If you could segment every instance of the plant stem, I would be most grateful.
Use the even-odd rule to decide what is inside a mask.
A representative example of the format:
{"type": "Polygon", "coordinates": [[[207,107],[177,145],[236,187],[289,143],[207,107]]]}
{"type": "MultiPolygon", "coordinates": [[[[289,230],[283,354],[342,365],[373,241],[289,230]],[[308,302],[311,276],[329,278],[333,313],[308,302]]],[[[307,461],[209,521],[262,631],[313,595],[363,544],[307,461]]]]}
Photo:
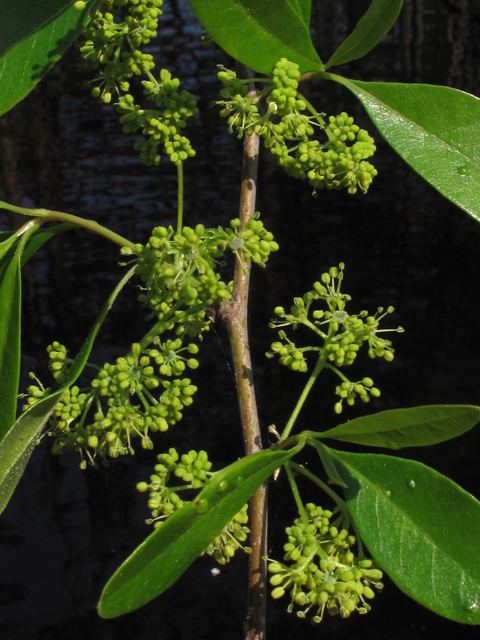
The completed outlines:
{"type": "Polygon", "coordinates": [[[179,235],[182,231],[183,223],[183,216],[184,194],[183,166],[183,163],[181,162],[177,165],[178,175],[178,200],[177,223],[177,232],[179,235]]]}
{"type": "Polygon", "coordinates": [[[308,524],[309,518],[302,501],[298,489],[298,487],[294,478],[291,467],[290,462],[286,462],[284,466],[294,498],[297,505],[298,510],[302,520],[306,524],[308,524]]]}
{"type": "MultiPolygon", "coordinates": [[[[262,450],[261,438],[253,379],[248,337],[248,300],[251,263],[243,264],[237,259],[235,265],[233,292],[232,301],[225,300],[220,304],[219,314],[228,329],[232,351],[233,364],[246,453],[251,454],[262,450]]],[[[248,609],[245,631],[245,640],[263,640],[265,635],[266,581],[266,562],[263,558],[267,552],[266,487],[264,484],[254,495],[250,501],[250,513],[249,518],[251,555],[250,559],[248,609]]],[[[255,134],[245,137],[239,219],[242,227],[255,215],[256,187],[259,149],[259,137],[255,134]]],[[[239,64],[237,76],[244,79],[251,77],[251,72],[245,67],[239,64]]],[[[247,97],[254,95],[255,89],[251,84],[247,97]]]]}
{"type": "Polygon", "coordinates": [[[298,401],[296,406],[281,435],[282,440],[288,437],[292,429],[300,411],[316,379],[321,371],[326,366],[325,357],[322,353],[319,359],[314,370],[311,375],[298,401]]]}
{"type": "Polygon", "coordinates": [[[140,342],[141,348],[144,349],[171,324],[173,320],[180,322],[186,317],[204,309],[208,306],[209,302],[202,302],[187,309],[179,314],[175,315],[175,307],[173,306],[162,319],[153,326],[148,333],[144,336],[140,342]]]}
{"type": "Polygon", "coordinates": [[[38,218],[42,218],[44,222],[53,221],[59,221],[73,224],[77,226],[82,227],[99,235],[122,247],[127,247],[135,251],[137,246],[132,242],[92,220],[88,220],[71,214],[52,210],[42,209],[30,209],[16,206],[0,201],[0,209],[5,209],[19,214],[33,216],[38,218]]]}
{"type": "Polygon", "coordinates": [[[319,486],[323,491],[329,495],[339,508],[344,520],[345,526],[348,530],[350,519],[348,508],[345,502],[329,487],[315,475],[300,465],[290,460],[289,463],[291,467],[303,475],[309,478],[313,482],[319,486]]]}

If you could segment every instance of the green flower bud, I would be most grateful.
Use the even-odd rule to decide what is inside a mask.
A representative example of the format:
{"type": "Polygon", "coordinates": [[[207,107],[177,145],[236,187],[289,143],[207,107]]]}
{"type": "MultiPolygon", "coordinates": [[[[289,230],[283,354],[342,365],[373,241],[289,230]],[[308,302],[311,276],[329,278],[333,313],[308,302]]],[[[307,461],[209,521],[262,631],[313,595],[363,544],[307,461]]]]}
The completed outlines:
{"type": "Polygon", "coordinates": [[[284,578],[284,574],[277,573],[277,574],[272,575],[270,578],[270,584],[272,584],[272,586],[277,586],[281,584],[283,582],[284,578]]]}
{"type": "Polygon", "coordinates": [[[272,592],[272,594],[271,594],[274,599],[278,599],[282,597],[285,593],[285,591],[282,587],[278,586],[272,592]]]}

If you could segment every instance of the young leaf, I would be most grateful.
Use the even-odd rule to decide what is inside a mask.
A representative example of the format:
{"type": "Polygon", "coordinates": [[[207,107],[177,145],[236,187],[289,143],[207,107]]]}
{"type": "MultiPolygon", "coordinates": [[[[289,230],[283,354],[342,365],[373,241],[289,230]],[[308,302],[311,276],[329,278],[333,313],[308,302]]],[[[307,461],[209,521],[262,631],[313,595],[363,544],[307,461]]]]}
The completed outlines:
{"type": "Polygon", "coordinates": [[[384,37],[389,31],[395,22],[402,7],[403,0],[374,0],[365,14],[360,20],[353,31],[340,46],[325,65],[325,69],[361,58],[371,51],[384,37]]]}
{"type": "MultiPolygon", "coordinates": [[[[0,79],[2,90],[0,94],[0,115],[6,112],[26,96],[61,57],[78,36],[88,20],[87,8],[81,11],[76,10],[71,2],[70,7],[60,13],[62,2],[53,3],[37,2],[38,16],[44,15],[44,26],[31,32],[29,36],[18,39],[13,47],[10,40],[9,49],[0,56],[0,79]],[[58,5],[55,19],[51,19],[55,9],[54,5],[58,5]]],[[[10,3],[14,9],[11,14],[16,26],[28,15],[28,7],[25,12],[17,11],[18,3],[10,3]]],[[[25,5],[30,6],[33,2],[24,0],[25,5]]],[[[21,34],[19,30],[15,39],[21,34]]],[[[29,26],[23,35],[29,31],[29,26]]]]}
{"type": "Polygon", "coordinates": [[[0,280],[0,441],[2,440],[15,419],[20,369],[20,327],[21,305],[21,282],[20,263],[21,251],[19,247],[14,255],[0,280]]]}
{"type": "Polygon", "coordinates": [[[191,5],[202,25],[217,44],[235,59],[258,72],[270,75],[276,62],[283,57],[299,65],[301,72],[323,70],[323,65],[313,46],[304,17],[308,4],[305,0],[295,0],[291,3],[287,0],[190,0],[191,5]],[[295,6],[302,6],[302,15],[299,14],[295,6]]]}
{"type": "Polygon", "coordinates": [[[466,405],[434,405],[403,409],[388,410],[373,415],[356,418],[327,431],[314,434],[319,438],[331,438],[337,440],[371,446],[384,447],[395,449],[411,446],[426,446],[445,441],[463,434],[477,424],[480,420],[480,407],[466,405]]]}
{"type": "Polygon", "coordinates": [[[105,586],[98,607],[99,615],[105,618],[112,618],[137,609],[157,596],[173,584],[221,531],[268,477],[280,466],[289,460],[301,448],[300,444],[289,450],[267,450],[245,457],[215,474],[195,500],[176,512],[158,529],[147,538],[120,567],[105,586]]]}
{"type": "Polygon", "coordinates": [[[41,432],[62,395],[77,379],[81,373],[87,361],[95,339],[102,324],[115,299],[133,274],[133,268],[122,279],[110,296],[96,320],[90,332],[70,368],[63,384],[56,392],[35,404],[19,417],[0,444],[0,514],[4,510],[23,472],[41,432]]]}
{"type": "Polygon", "coordinates": [[[403,591],[426,607],[443,616],[462,623],[480,624],[480,558],[478,552],[478,533],[480,529],[480,502],[448,478],[420,463],[389,456],[370,454],[356,454],[332,451],[336,458],[340,472],[348,487],[345,493],[348,506],[363,541],[380,565],[403,591]]]}
{"type": "Polygon", "coordinates": [[[385,139],[410,166],[443,195],[476,219],[480,221],[480,99],[470,94],[447,87],[417,84],[373,83],[354,81],[331,74],[325,74],[328,78],[341,83],[353,92],[362,103],[373,121],[385,139]]]}

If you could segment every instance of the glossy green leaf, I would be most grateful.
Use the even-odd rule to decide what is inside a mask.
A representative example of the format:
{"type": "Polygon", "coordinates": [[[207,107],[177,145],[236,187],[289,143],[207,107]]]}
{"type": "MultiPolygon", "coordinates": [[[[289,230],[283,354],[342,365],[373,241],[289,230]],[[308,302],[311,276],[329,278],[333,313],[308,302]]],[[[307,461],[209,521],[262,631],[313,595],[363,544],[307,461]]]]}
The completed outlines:
{"type": "Polygon", "coordinates": [[[41,432],[65,390],[75,382],[81,373],[87,361],[95,339],[104,320],[114,301],[123,287],[133,274],[133,268],[122,279],[110,296],[103,308],[69,370],[66,379],[60,388],[53,394],[35,404],[19,417],[0,444],[0,513],[4,510],[23,472],[41,432]]]}
{"type": "Polygon", "coordinates": [[[309,30],[303,18],[308,4],[300,0],[291,3],[287,0],[190,0],[191,5],[202,25],[217,44],[235,59],[258,72],[270,75],[276,62],[283,57],[299,65],[301,72],[323,70],[323,65],[314,48],[310,37],[309,30]],[[302,10],[301,16],[296,6],[302,10]]]}
{"type": "Polygon", "coordinates": [[[301,18],[304,23],[308,28],[310,27],[311,11],[311,0],[288,0],[293,9],[295,9],[298,14],[301,18]]]}
{"type": "MultiPolygon", "coordinates": [[[[45,7],[45,25],[19,41],[0,56],[0,115],[6,112],[25,97],[46,74],[60,58],[79,35],[88,20],[87,8],[82,11],[76,10],[71,2],[70,7],[58,14],[56,18],[52,20],[50,10],[53,5],[53,0],[49,0],[47,4],[40,2],[36,3],[41,13],[41,7],[45,7]]],[[[24,13],[15,13],[15,20],[20,21],[25,17],[24,13]]],[[[33,3],[24,1],[27,6],[33,3]]],[[[11,3],[14,7],[19,3],[11,3]]]]}
{"type": "Polygon", "coordinates": [[[157,596],[173,584],[221,531],[268,477],[280,466],[290,459],[303,445],[298,445],[290,450],[268,450],[245,457],[215,474],[209,483],[193,502],[188,503],[173,515],[157,530],[148,537],[119,568],[106,585],[97,608],[103,618],[112,618],[137,609],[157,596]]]}
{"type": "Polygon", "coordinates": [[[371,446],[384,447],[395,449],[411,446],[426,446],[445,441],[458,436],[469,430],[480,421],[480,407],[465,405],[433,405],[404,409],[389,410],[368,416],[356,418],[327,431],[316,434],[316,437],[327,438],[371,446]]]}
{"type": "Polygon", "coordinates": [[[384,455],[347,453],[335,451],[339,470],[348,487],[345,493],[348,506],[363,540],[373,556],[392,579],[404,592],[428,608],[443,616],[462,623],[480,624],[480,556],[478,552],[480,525],[480,503],[472,496],[446,477],[426,466],[417,462],[384,455]]]}
{"type": "Polygon", "coordinates": [[[361,58],[371,51],[384,37],[390,30],[397,18],[402,6],[403,0],[374,0],[365,14],[360,20],[353,31],[339,47],[325,65],[325,69],[361,58]]]}
{"type": "Polygon", "coordinates": [[[54,20],[63,12],[73,4],[72,0],[17,0],[14,2],[7,2],[2,5],[1,19],[0,24],[0,57],[12,47],[41,29],[50,22],[54,20]]]}
{"type": "Polygon", "coordinates": [[[0,442],[15,420],[20,369],[20,329],[21,307],[21,277],[20,268],[21,248],[19,247],[13,256],[10,262],[1,275],[0,284],[0,442]]]}
{"type": "Polygon", "coordinates": [[[467,93],[447,87],[417,84],[371,83],[350,80],[327,73],[329,78],[341,83],[353,92],[362,103],[373,121],[385,139],[410,166],[443,195],[476,219],[480,221],[480,99],[467,93]]]}

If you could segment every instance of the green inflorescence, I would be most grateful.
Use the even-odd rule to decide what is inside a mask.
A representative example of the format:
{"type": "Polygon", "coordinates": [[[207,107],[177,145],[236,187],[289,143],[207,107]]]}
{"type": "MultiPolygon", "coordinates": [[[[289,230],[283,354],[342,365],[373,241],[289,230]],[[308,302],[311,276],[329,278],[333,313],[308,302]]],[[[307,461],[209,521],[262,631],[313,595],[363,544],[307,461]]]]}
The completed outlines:
{"type": "Polygon", "coordinates": [[[325,610],[331,615],[339,614],[346,619],[355,611],[366,614],[371,608],[367,601],[374,597],[373,586],[379,589],[383,588],[381,571],[377,568],[372,560],[356,556],[351,549],[357,540],[345,529],[339,530],[335,524],[331,525],[332,512],[310,503],[307,505],[308,521],[297,518],[292,527],[287,527],[288,542],[284,545],[284,563],[269,559],[270,582],[273,586],[272,597],[277,599],[289,592],[291,602],[288,608],[289,613],[297,606],[297,616],[304,619],[308,613],[313,613],[312,622],[318,623],[322,620],[325,610]]]}
{"type": "MultiPolygon", "coordinates": [[[[230,229],[207,229],[202,225],[197,225],[194,229],[184,226],[181,232],[175,232],[172,227],[158,227],[154,229],[147,245],[136,245],[137,266],[136,271],[144,285],[139,301],[150,309],[153,315],[159,319],[171,316],[173,310],[180,316],[179,308],[181,304],[191,307],[201,304],[205,306],[231,297],[231,290],[216,270],[225,252],[229,250],[235,253],[239,260],[248,262],[252,261],[264,267],[270,253],[278,250],[278,245],[259,219],[252,219],[242,227],[238,219],[233,219],[230,229]]],[[[185,322],[177,330],[177,334],[197,335],[208,327],[208,321],[205,317],[205,312],[201,309],[189,316],[188,327],[185,322]]],[[[132,250],[123,250],[124,255],[132,255],[132,250]]]]}
{"type": "Polygon", "coordinates": [[[247,82],[237,79],[235,72],[222,68],[218,76],[224,87],[220,92],[224,100],[217,102],[222,108],[219,114],[227,119],[230,132],[237,129],[239,137],[255,133],[262,137],[265,145],[277,158],[279,163],[288,174],[294,177],[307,180],[314,189],[347,189],[348,193],[354,194],[360,189],[365,194],[378,171],[367,161],[376,150],[373,138],[364,130],[359,128],[345,111],[337,116],[330,116],[327,124],[323,118],[298,91],[298,80],[300,73],[298,65],[283,58],[275,66],[269,86],[258,92],[248,93],[247,82]],[[320,141],[315,135],[316,131],[322,132],[324,139],[320,141]]]}
{"type": "Polygon", "coordinates": [[[141,132],[145,138],[134,145],[145,165],[158,165],[161,158],[159,146],[163,144],[163,151],[175,165],[179,165],[195,154],[187,137],[182,134],[187,119],[198,113],[195,97],[188,91],[178,91],[180,83],[166,68],[161,70],[158,79],[152,73],[155,66],[152,55],[141,51],[139,47],[146,45],[156,36],[163,0],[104,0],[100,9],[93,16],[83,35],[85,40],[80,49],[86,68],[90,70],[100,69],[98,77],[87,84],[94,85],[91,91],[93,96],[106,105],[117,99],[117,110],[125,133],[141,132]],[[136,103],[134,97],[130,92],[130,81],[133,76],[147,76],[142,82],[146,99],[154,104],[154,108],[145,109],[136,103]],[[117,20],[118,10],[124,8],[117,20]]]}
{"type": "MultiPolygon", "coordinates": [[[[173,228],[156,227],[146,245],[136,245],[135,250],[123,248],[122,253],[136,261],[136,272],[141,282],[140,302],[147,307],[158,322],[142,342],[133,344],[130,353],[102,366],[90,365],[98,374],[83,390],[74,385],[65,391],[49,419],[47,434],[54,439],[53,454],[74,451],[81,453],[83,469],[89,461],[95,464],[95,458],[106,459],[134,453],[135,440],[140,441],[143,449],[153,449],[151,434],[165,431],[183,418],[183,408],[191,405],[197,388],[184,374],[186,369],[196,370],[200,362],[194,357],[199,351],[199,346],[190,340],[200,339],[211,323],[205,309],[231,297],[231,287],[224,282],[217,270],[221,259],[227,250],[235,253],[242,264],[252,261],[264,266],[271,252],[279,247],[257,216],[243,226],[236,218],[229,229],[205,229],[202,224],[192,228],[185,226],[176,233],[173,228]],[[162,334],[172,330],[176,335],[164,338],[162,334]]],[[[49,368],[56,382],[62,385],[72,363],[65,346],[55,342],[48,346],[49,368]]],[[[31,375],[37,382],[28,388],[24,411],[52,392],[31,375]]]]}
{"type": "MultiPolygon", "coordinates": [[[[180,456],[175,449],[171,448],[168,453],[157,455],[158,463],[155,467],[155,474],[150,477],[150,483],[144,482],[137,483],[137,489],[141,492],[148,492],[148,506],[152,514],[152,518],[147,520],[147,524],[153,524],[155,528],[159,528],[167,518],[185,505],[187,501],[181,499],[178,494],[182,491],[202,489],[213,475],[211,471],[212,464],[208,459],[208,454],[204,451],[198,451],[192,450],[180,456]],[[176,486],[167,486],[172,479],[178,481],[176,486]]],[[[249,530],[247,526],[248,521],[247,504],[241,509],[207,547],[204,552],[212,556],[222,565],[228,563],[238,549],[250,553],[250,548],[241,544],[246,541],[249,530]]]]}
{"type": "MultiPolygon", "coordinates": [[[[394,308],[389,306],[386,311],[380,307],[375,314],[371,315],[366,311],[351,315],[346,310],[346,303],[351,300],[350,296],[341,292],[344,265],[340,264],[339,268],[333,267],[321,276],[320,281],[314,283],[313,289],[300,298],[296,298],[288,313],[282,306],[275,309],[276,317],[270,324],[271,329],[290,326],[295,330],[301,325],[310,328],[323,343],[319,346],[298,347],[287,336],[283,328],[279,332],[280,340],[272,343],[268,357],[278,356],[280,363],[295,371],[305,372],[309,368],[305,355],[309,352],[315,352],[323,359],[325,367],[335,372],[343,380],[336,388],[336,393],[340,399],[335,405],[335,413],[341,413],[344,399],[348,405],[353,405],[357,395],[363,402],[369,402],[370,398],[379,396],[380,392],[373,384],[373,379],[366,377],[356,383],[351,381],[338,369],[354,362],[362,345],[368,345],[368,354],[370,358],[380,357],[389,362],[395,357],[391,341],[378,334],[388,330],[378,328],[380,323],[386,315],[393,313],[394,308]],[[327,309],[312,309],[313,302],[321,301],[327,309]]],[[[403,328],[399,327],[393,331],[402,332],[403,328]]]]}
{"type": "MultiPolygon", "coordinates": [[[[182,409],[192,404],[197,387],[189,379],[180,377],[186,367],[193,369],[198,368],[198,361],[193,358],[184,359],[180,352],[197,353],[198,347],[193,343],[184,347],[181,338],[163,344],[157,342],[163,352],[167,349],[173,364],[167,371],[159,355],[159,349],[142,349],[139,344],[133,344],[131,352],[127,356],[118,358],[115,364],[106,363],[102,368],[96,367],[98,374],[92,381],[90,386],[81,390],[75,385],[66,390],[55,407],[48,424],[47,434],[54,439],[52,454],[74,451],[80,452],[82,459],[81,467],[85,468],[87,459],[93,463],[95,458],[115,457],[134,453],[134,440],[139,438],[143,449],[152,449],[153,445],[149,434],[165,431],[183,418],[182,409]],[[172,381],[165,378],[176,376],[172,381]]],[[[56,378],[64,377],[72,361],[65,356],[62,361],[63,369],[58,368],[59,360],[54,355],[59,353],[67,355],[66,347],[55,343],[49,347],[50,362],[49,367],[56,378]]],[[[50,389],[46,389],[37,381],[38,385],[31,385],[28,389],[28,397],[23,409],[27,409],[50,393],[50,389]]]]}

